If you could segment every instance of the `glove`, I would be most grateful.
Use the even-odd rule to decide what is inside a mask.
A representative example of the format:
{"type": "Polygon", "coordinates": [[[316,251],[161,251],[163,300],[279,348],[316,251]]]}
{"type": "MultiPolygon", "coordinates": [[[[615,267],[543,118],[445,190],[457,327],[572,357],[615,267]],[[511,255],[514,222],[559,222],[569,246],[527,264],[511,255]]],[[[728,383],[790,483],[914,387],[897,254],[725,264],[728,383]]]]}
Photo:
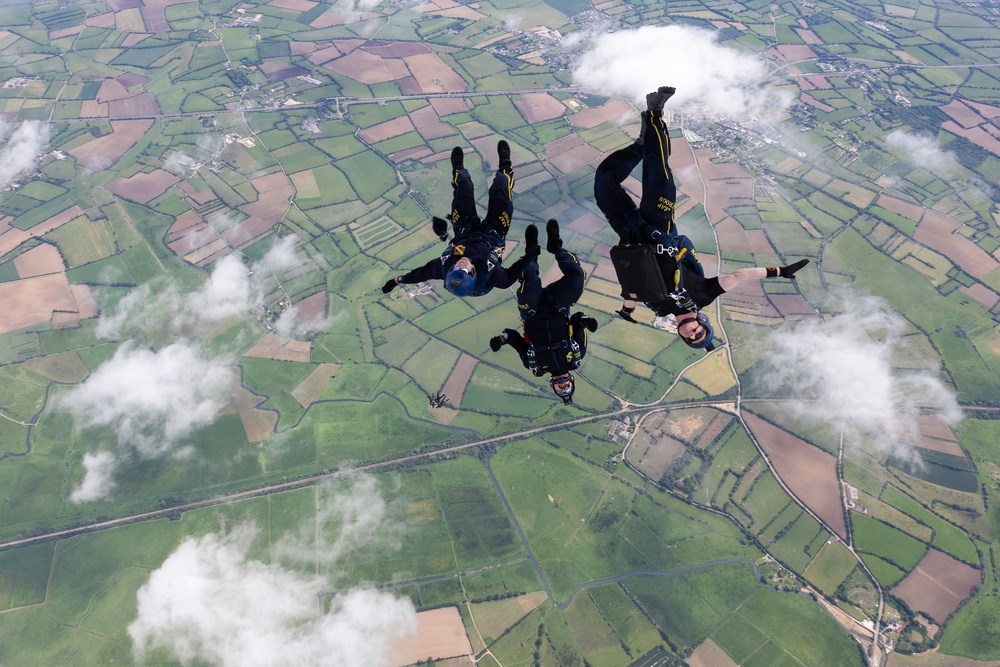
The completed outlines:
{"type": "Polygon", "coordinates": [[[671,293],[670,297],[673,299],[678,307],[691,312],[696,312],[698,308],[697,304],[693,301],[686,291],[686,290],[682,288],[671,293]]]}
{"type": "Polygon", "coordinates": [[[507,328],[500,334],[490,339],[490,349],[495,352],[499,351],[504,344],[513,336],[517,336],[521,335],[517,331],[507,328]]]}
{"type": "Polygon", "coordinates": [[[615,312],[628,322],[633,323],[638,323],[630,314],[634,312],[634,308],[628,308],[623,305],[621,309],[615,312]]]}
{"type": "Polygon", "coordinates": [[[441,218],[434,216],[432,219],[432,231],[443,241],[447,240],[447,221],[441,218]]]}
{"type": "Polygon", "coordinates": [[[382,292],[387,294],[391,292],[399,283],[398,278],[393,278],[386,282],[382,287],[382,292]]]}
{"type": "Polygon", "coordinates": [[[794,274],[810,262],[808,259],[802,259],[792,264],[779,268],[779,276],[793,280],[795,279],[794,274]]]}
{"type": "Polygon", "coordinates": [[[578,311],[571,316],[570,320],[571,324],[582,326],[591,332],[596,331],[598,324],[595,318],[585,316],[583,312],[578,311]]]}

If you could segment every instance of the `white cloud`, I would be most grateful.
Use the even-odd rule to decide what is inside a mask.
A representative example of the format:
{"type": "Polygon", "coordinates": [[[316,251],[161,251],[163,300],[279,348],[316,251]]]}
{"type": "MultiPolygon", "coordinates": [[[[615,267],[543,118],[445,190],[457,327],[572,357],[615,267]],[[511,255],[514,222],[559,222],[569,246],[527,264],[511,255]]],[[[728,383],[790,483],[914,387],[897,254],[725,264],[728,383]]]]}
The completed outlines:
{"type": "Polygon", "coordinates": [[[230,254],[217,261],[205,283],[194,292],[183,292],[176,283],[171,282],[154,289],[147,284],[135,289],[119,301],[115,308],[103,313],[97,327],[97,335],[106,338],[116,338],[139,331],[170,341],[183,337],[207,335],[220,325],[248,315],[263,299],[261,286],[252,279],[247,269],[238,256],[230,254]]]}
{"type": "Polygon", "coordinates": [[[70,500],[76,504],[100,499],[108,496],[114,488],[113,474],[117,464],[115,455],[107,451],[101,451],[94,453],[85,453],[82,462],[85,471],[85,475],[81,485],[71,493],[70,500]]]}
{"type": "Polygon", "coordinates": [[[305,333],[316,333],[327,330],[334,322],[336,318],[319,315],[308,317],[301,316],[300,309],[297,305],[293,305],[284,311],[275,324],[275,333],[284,338],[292,338],[305,333]]]}
{"type": "Polygon", "coordinates": [[[765,115],[776,107],[786,107],[790,102],[790,95],[761,86],[759,82],[768,72],[767,62],[757,55],[718,45],[716,32],[687,26],[649,26],[593,36],[573,70],[574,83],[594,93],[630,99],[645,109],[645,95],[664,85],[673,86],[678,90],[668,103],[670,110],[729,116],[765,115]]]}
{"type": "MultiPolygon", "coordinates": [[[[200,539],[186,538],[138,591],[138,617],[128,628],[136,660],[142,663],[152,651],[162,650],[183,664],[202,663],[227,667],[263,667],[295,664],[323,666],[362,665],[377,667],[388,664],[386,655],[394,642],[416,631],[416,613],[409,599],[368,588],[357,588],[335,595],[324,612],[321,596],[330,587],[330,578],[297,572],[277,562],[266,563],[248,558],[257,530],[244,524],[225,537],[208,535],[200,539]]],[[[354,541],[380,529],[378,517],[356,522],[349,517],[368,514],[348,508],[339,511],[347,520],[332,542],[354,541]]],[[[310,520],[308,529],[297,531],[301,538],[282,537],[277,544],[278,552],[325,552],[327,545],[315,544],[315,526],[310,520]],[[312,550],[303,540],[307,535],[313,544],[312,550]]],[[[332,503],[369,504],[378,495],[373,480],[360,480],[348,493],[331,496],[332,503]]],[[[336,514],[338,510],[324,505],[324,513],[336,514]]]]}
{"type": "MultiPolygon", "coordinates": [[[[103,364],[83,382],[58,398],[57,406],[70,411],[79,427],[86,428],[109,426],[115,431],[119,453],[128,456],[134,454],[145,460],[160,458],[180,451],[182,440],[196,430],[213,422],[232,395],[234,376],[227,362],[207,356],[191,343],[177,343],[155,351],[126,344],[120,347],[112,359],[103,364]]],[[[109,479],[116,459],[99,454],[91,455],[84,484],[73,493],[82,499],[93,500],[107,495],[96,491],[107,487],[97,482],[109,479]]]]}
{"type": "Polygon", "coordinates": [[[962,169],[954,154],[940,148],[935,137],[928,135],[911,133],[901,130],[896,130],[885,136],[886,147],[899,157],[915,166],[923,168],[935,174],[946,178],[958,176],[962,169]]]}
{"type": "Polygon", "coordinates": [[[321,498],[315,521],[284,534],[272,550],[276,558],[291,562],[313,562],[334,563],[352,548],[377,544],[381,551],[397,551],[401,545],[400,537],[406,526],[389,518],[388,505],[378,490],[375,478],[363,475],[347,483],[346,487],[321,487],[321,493],[331,493],[321,498]],[[335,535],[334,540],[317,543],[315,536],[318,525],[324,535],[331,532],[335,535]]]}
{"type": "Polygon", "coordinates": [[[0,188],[7,186],[20,175],[33,167],[35,158],[42,152],[49,139],[49,128],[47,124],[39,121],[25,121],[11,128],[10,124],[0,120],[0,188]]]}
{"type": "MultiPolygon", "coordinates": [[[[765,381],[771,389],[782,389],[793,398],[785,404],[801,417],[843,428],[850,441],[910,460],[917,459],[911,445],[917,418],[927,412],[936,413],[949,424],[957,423],[962,414],[954,390],[941,380],[937,368],[928,365],[917,370],[904,370],[894,367],[893,358],[916,356],[907,350],[904,340],[907,322],[883,301],[873,297],[857,297],[845,300],[845,311],[825,321],[804,321],[793,327],[785,326],[768,334],[766,359],[777,370],[765,381]]],[[[908,362],[907,367],[920,366],[908,362]]]]}

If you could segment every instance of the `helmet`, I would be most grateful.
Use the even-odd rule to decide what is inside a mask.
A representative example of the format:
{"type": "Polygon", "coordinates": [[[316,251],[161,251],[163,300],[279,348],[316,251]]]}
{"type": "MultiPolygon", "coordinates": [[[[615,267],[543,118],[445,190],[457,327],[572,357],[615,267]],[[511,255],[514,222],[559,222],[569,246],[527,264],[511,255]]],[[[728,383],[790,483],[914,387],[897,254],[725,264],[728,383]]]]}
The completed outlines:
{"type": "Polygon", "coordinates": [[[463,268],[454,268],[444,277],[444,283],[447,290],[457,296],[467,296],[473,291],[476,281],[473,274],[474,270],[463,268]]]}
{"type": "Polygon", "coordinates": [[[703,338],[697,341],[693,341],[685,337],[680,335],[680,331],[678,326],[678,334],[685,343],[690,347],[697,349],[705,349],[707,353],[714,349],[713,339],[714,337],[714,330],[707,316],[700,312],[696,313],[696,321],[705,329],[705,334],[703,338]]]}
{"type": "Polygon", "coordinates": [[[567,373],[559,376],[554,376],[550,378],[550,385],[555,393],[562,399],[564,404],[572,404],[572,396],[575,390],[575,378],[571,373],[567,373]]]}

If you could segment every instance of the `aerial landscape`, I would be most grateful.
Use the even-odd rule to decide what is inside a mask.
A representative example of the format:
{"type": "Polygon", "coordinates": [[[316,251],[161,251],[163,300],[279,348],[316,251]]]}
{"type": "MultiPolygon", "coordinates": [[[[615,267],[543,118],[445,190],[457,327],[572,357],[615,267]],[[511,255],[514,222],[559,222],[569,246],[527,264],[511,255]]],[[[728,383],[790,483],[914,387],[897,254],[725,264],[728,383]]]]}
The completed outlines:
{"type": "MultiPolygon", "coordinates": [[[[572,665],[597,667],[1000,666],[1000,1],[498,0],[96,0],[0,0],[0,580],[0,665],[572,665]],[[445,246],[430,221],[451,211],[453,147],[461,147],[481,212],[502,159],[497,141],[509,142],[514,210],[502,255],[505,268],[525,253],[527,227],[558,219],[563,243],[587,273],[576,309],[595,319],[568,403],[491,337],[519,325],[514,285],[471,298],[454,296],[437,281],[380,286],[441,256],[445,246]],[[711,275],[809,260],[793,279],[743,282],[705,309],[717,339],[711,351],[689,347],[647,307],[622,318],[622,288],[609,254],[620,239],[594,201],[595,173],[605,157],[639,138],[646,93],[676,87],[663,109],[676,185],[675,220],[711,275]]],[[[552,253],[541,253],[538,271],[549,284],[561,275],[552,253]]],[[[623,183],[637,201],[643,188],[638,169],[623,183]]]]}

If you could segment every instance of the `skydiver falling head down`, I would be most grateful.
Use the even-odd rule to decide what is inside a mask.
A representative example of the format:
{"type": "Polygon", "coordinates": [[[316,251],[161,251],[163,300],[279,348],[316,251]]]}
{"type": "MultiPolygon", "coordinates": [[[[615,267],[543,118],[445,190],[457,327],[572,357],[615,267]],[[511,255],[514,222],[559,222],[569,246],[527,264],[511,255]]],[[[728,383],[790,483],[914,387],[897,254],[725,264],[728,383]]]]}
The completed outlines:
{"type": "MultiPolygon", "coordinates": [[[[677,333],[688,346],[709,351],[714,349],[714,330],[708,317],[700,311],[712,303],[720,295],[735,288],[741,282],[779,277],[795,280],[795,273],[809,263],[809,259],[802,259],[789,265],[780,267],[753,267],[740,269],[732,273],[706,278],[696,250],[686,236],[677,236],[676,245],[667,247],[665,252],[656,256],[669,296],[661,301],[645,304],[658,316],[674,315],[677,323],[677,333]]],[[[626,298],[618,314],[627,321],[635,323],[632,315],[637,303],[626,298]]]]}
{"type": "Polygon", "coordinates": [[[675,93],[675,88],[664,86],[646,96],[647,109],[640,114],[641,126],[639,138],[631,145],[613,152],[604,159],[597,169],[594,190],[596,203],[623,242],[647,242],[667,244],[677,235],[674,217],[676,186],[668,162],[670,151],[670,139],[662,117],[664,103],[675,93]],[[622,184],[640,162],[642,163],[642,194],[638,208],[622,184]]]}
{"type": "MultiPolygon", "coordinates": [[[[575,370],[586,353],[587,331],[596,331],[597,321],[579,312],[571,314],[571,309],[583,292],[585,273],[577,258],[563,247],[556,219],[547,222],[547,251],[553,254],[563,275],[551,284],[542,287],[536,259],[529,260],[521,276],[517,297],[518,307],[524,333],[509,328],[491,339],[490,346],[495,353],[506,343],[517,351],[524,366],[536,376],[550,373],[550,384],[554,392],[567,404],[571,404],[575,388],[575,379],[571,371],[575,370]]],[[[532,254],[531,248],[538,248],[538,229],[530,224],[525,233],[526,254],[532,254]]]]}
{"type": "MultiPolygon", "coordinates": [[[[506,237],[509,230],[513,211],[512,194],[514,180],[510,149],[506,141],[500,140],[497,145],[499,166],[488,194],[488,209],[485,219],[480,219],[476,209],[474,189],[471,176],[464,166],[464,155],[460,146],[453,148],[451,155],[453,194],[451,216],[453,238],[439,258],[388,281],[382,288],[383,293],[391,292],[399,283],[409,284],[435,279],[443,280],[446,290],[457,296],[482,296],[496,287],[506,288],[514,284],[531,258],[527,256],[521,258],[508,269],[501,265],[506,237]]],[[[433,229],[442,241],[447,240],[447,222],[439,218],[433,218],[433,229]]]]}

